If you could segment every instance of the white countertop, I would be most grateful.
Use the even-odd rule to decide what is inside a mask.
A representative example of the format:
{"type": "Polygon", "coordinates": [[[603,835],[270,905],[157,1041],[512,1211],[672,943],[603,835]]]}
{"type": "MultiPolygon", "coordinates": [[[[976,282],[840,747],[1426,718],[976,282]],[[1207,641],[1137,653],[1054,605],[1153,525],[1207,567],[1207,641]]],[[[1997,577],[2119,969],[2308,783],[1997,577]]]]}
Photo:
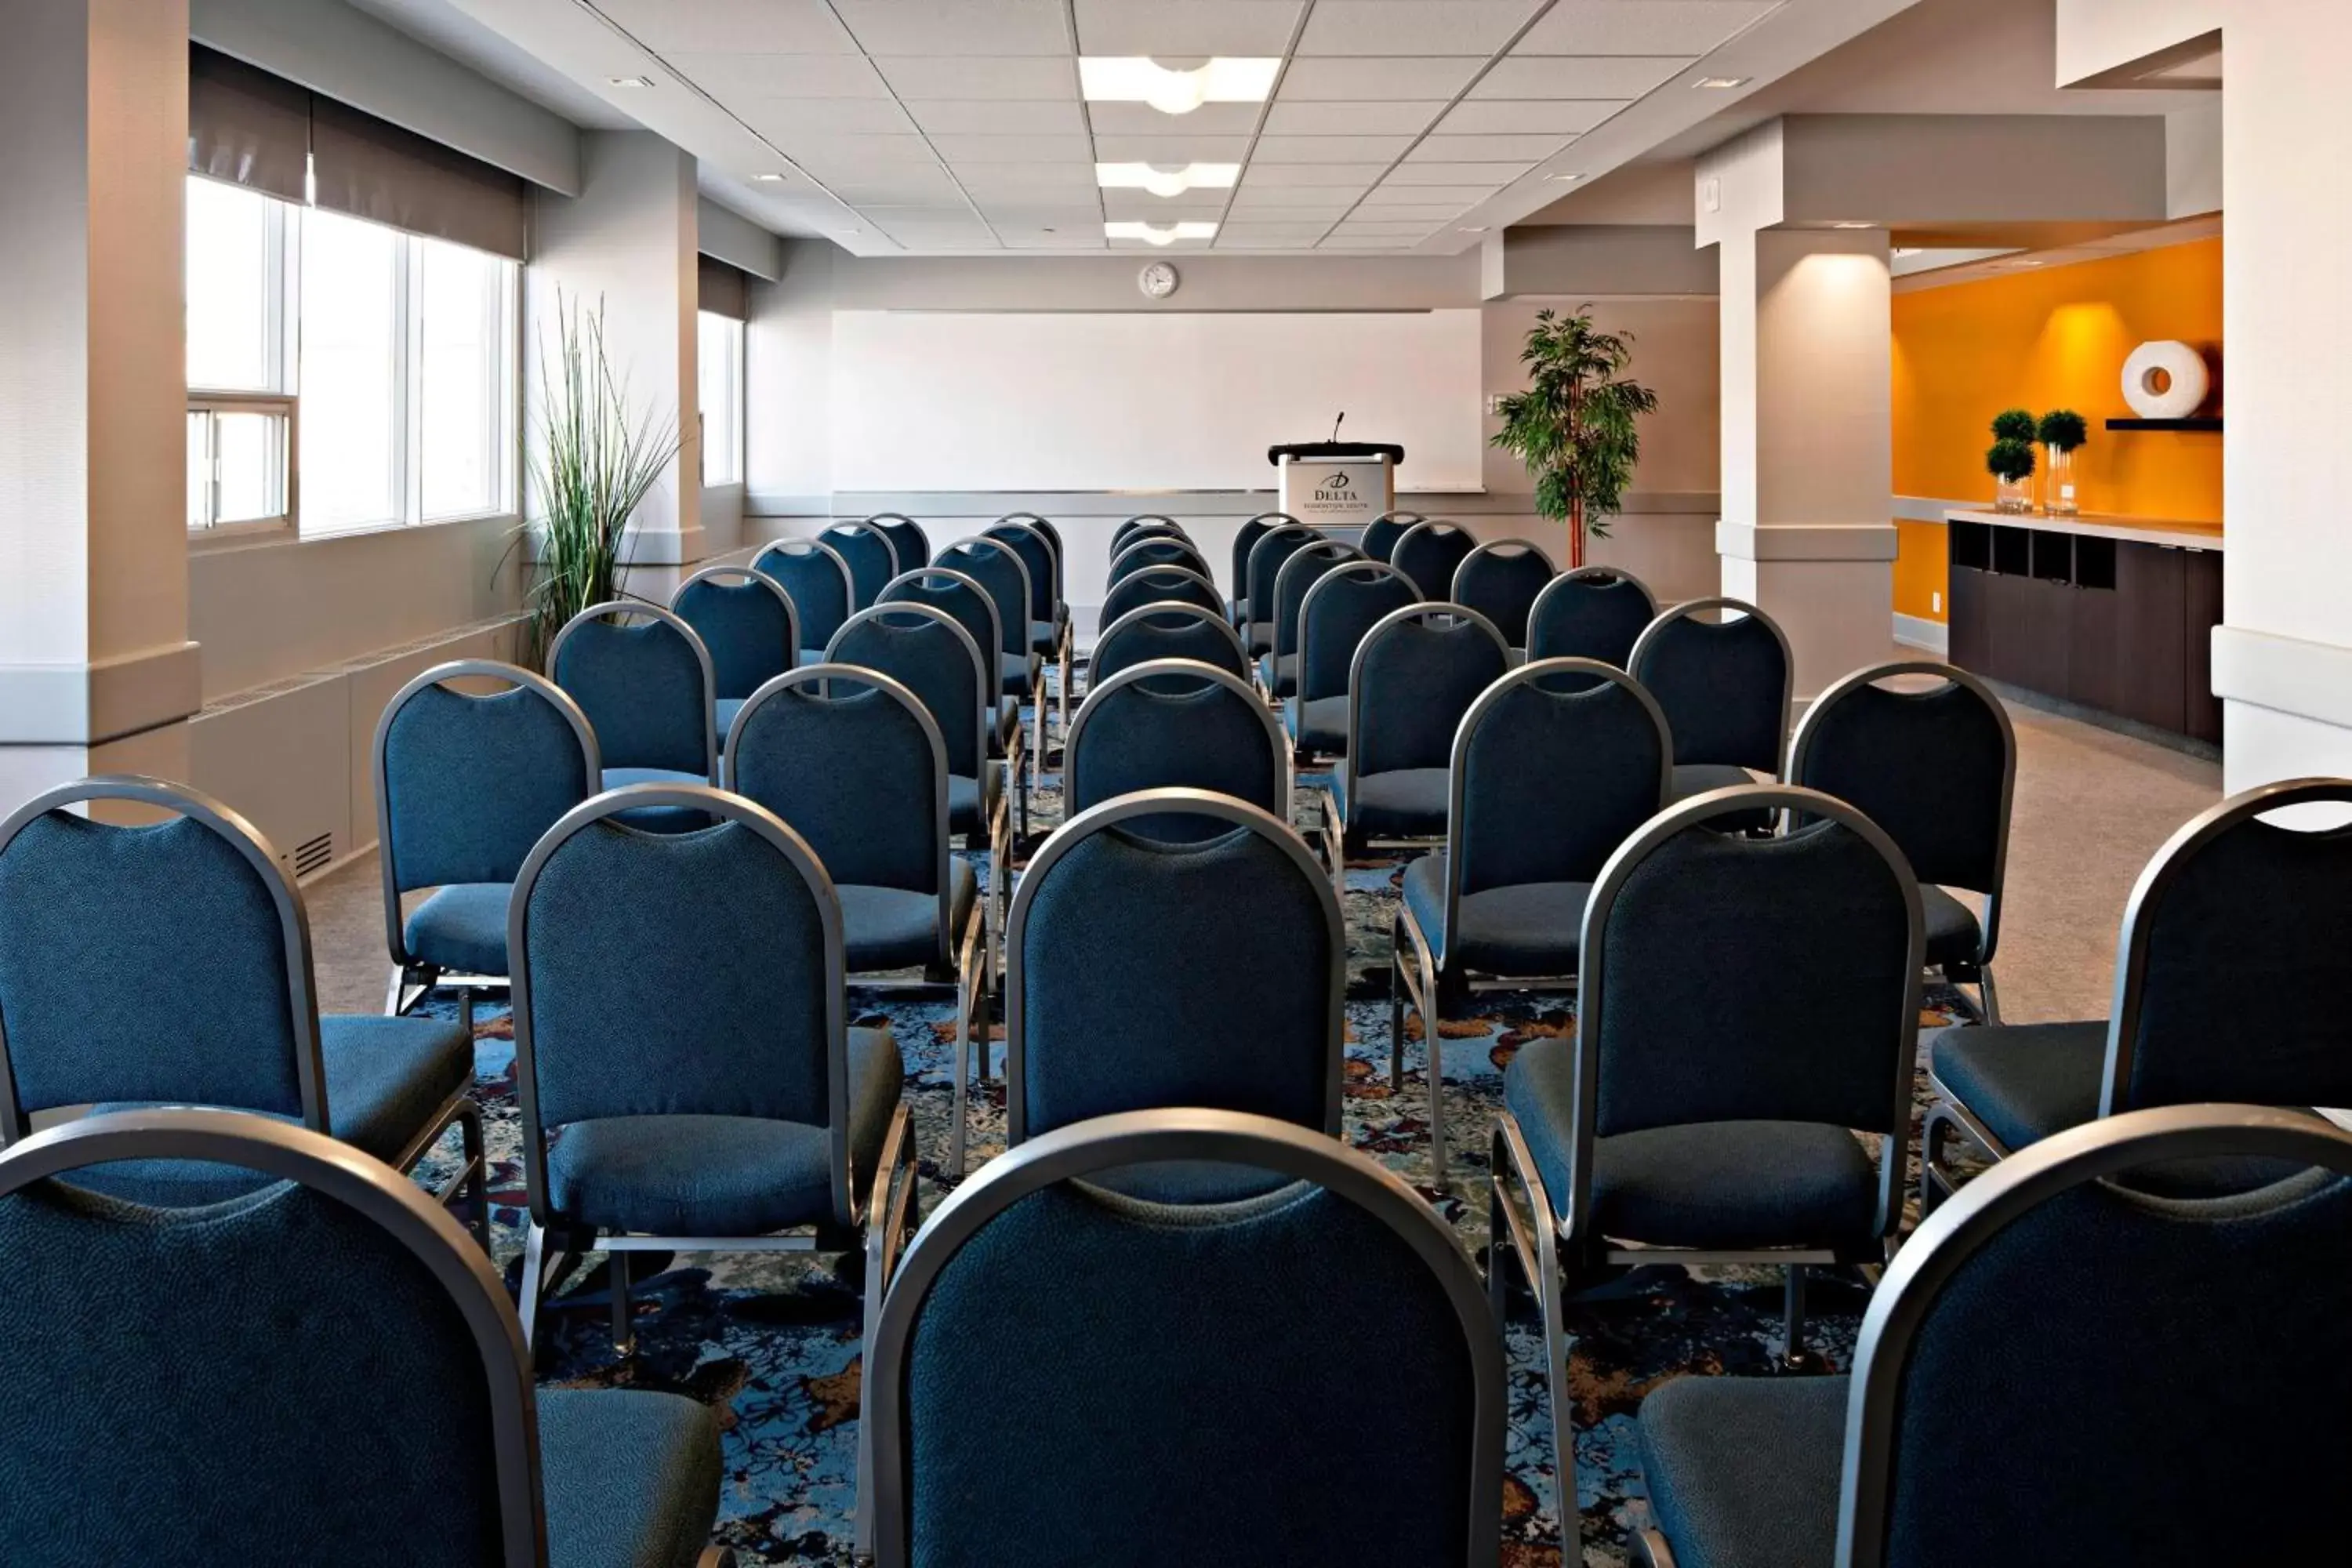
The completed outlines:
{"type": "Polygon", "coordinates": [[[2201,551],[2221,552],[2225,547],[2222,524],[2199,521],[2154,520],[2088,513],[2070,517],[1973,510],[1948,510],[1945,521],[2021,528],[2201,551]]]}

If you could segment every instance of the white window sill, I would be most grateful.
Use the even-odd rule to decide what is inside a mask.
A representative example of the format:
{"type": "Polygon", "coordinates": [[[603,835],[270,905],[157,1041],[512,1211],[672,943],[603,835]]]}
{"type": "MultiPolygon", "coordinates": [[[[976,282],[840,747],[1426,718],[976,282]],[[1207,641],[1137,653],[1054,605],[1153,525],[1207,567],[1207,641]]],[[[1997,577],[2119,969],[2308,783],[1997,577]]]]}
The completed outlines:
{"type": "Polygon", "coordinates": [[[521,520],[512,511],[492,510],[408,523],[386,523],[357,527],[303,537],[292,524],[281,521],[222,525],[207,530],[190,530],[188,534],[191,555],[299,546],[331,545],[340,542],[373,538],[499,520],[511,526],[521,520]]]}

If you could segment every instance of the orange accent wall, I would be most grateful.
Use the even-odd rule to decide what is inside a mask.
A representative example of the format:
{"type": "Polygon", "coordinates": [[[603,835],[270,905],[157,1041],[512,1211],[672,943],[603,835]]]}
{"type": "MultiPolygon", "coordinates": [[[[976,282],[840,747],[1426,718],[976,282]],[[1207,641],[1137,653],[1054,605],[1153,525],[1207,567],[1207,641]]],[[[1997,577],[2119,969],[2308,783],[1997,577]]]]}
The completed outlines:
{"type": "MultiPolygon", "coordinates": [[[[1982,466],[1992,416],[2007,407],[2074,408],[2091,425],[2090,443],[2076,455],[2078,500],[2085,511],[2174,520],[2218,521],[2222,518],[2222,443],[2218,435],[2106,431],[2105,419],[2130,415],[2120,390],[2122,362],[2142,342],[2172,338],[2206,347],[2221,342],[2223,241],[2214,239],[2053,269],[2027,271],[1972,283],[1894,297],[1893,429],[1895,493],[1916,497],[1991,500],[1994,483],[1982,466]]],[[[1944,545],[1938,525],[1903,523],[1895,574],[1896,612],[1942,621],[1929,600],[1947,586],[1944,545]]]]}

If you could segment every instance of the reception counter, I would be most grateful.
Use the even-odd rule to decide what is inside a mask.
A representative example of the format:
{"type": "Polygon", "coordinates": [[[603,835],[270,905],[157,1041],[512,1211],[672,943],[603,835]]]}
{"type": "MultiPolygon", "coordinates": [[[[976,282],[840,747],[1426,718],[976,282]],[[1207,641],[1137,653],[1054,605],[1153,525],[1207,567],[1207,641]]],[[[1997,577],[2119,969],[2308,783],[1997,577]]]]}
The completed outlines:
{"type": "Polygon", "coordinates": [[[2094,516],[2066,518],[1969,510],[1947,511],[1949,559],[1949,656],[1954,663],[1991,679],[2155,729],[2218,745],[2221,708],[2210,690],[2210,633],[2221,618],[2224,534],[2219,524],[2094,516]]]}

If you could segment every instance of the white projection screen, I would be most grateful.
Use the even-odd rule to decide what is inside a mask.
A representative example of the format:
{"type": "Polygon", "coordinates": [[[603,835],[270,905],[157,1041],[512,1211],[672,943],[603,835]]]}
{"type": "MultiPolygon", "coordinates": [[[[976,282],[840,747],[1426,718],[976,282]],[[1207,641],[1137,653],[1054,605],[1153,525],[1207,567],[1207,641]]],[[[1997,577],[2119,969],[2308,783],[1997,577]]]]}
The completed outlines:
{"type": "Polygon", "coordinates": [[[1276,476],[1265,455],[1269,444],[1324,439],[1344,409],[1343,438],[1401,443],[1407,451],[1399,490],[1475,489],[1481,483],[1480,311],[1463,309],[1405,312],[983,313],[844,310],[834,313],[831,376],[833,485],[845,491],[1239,489],[1272,488],[1276,476]]]}

